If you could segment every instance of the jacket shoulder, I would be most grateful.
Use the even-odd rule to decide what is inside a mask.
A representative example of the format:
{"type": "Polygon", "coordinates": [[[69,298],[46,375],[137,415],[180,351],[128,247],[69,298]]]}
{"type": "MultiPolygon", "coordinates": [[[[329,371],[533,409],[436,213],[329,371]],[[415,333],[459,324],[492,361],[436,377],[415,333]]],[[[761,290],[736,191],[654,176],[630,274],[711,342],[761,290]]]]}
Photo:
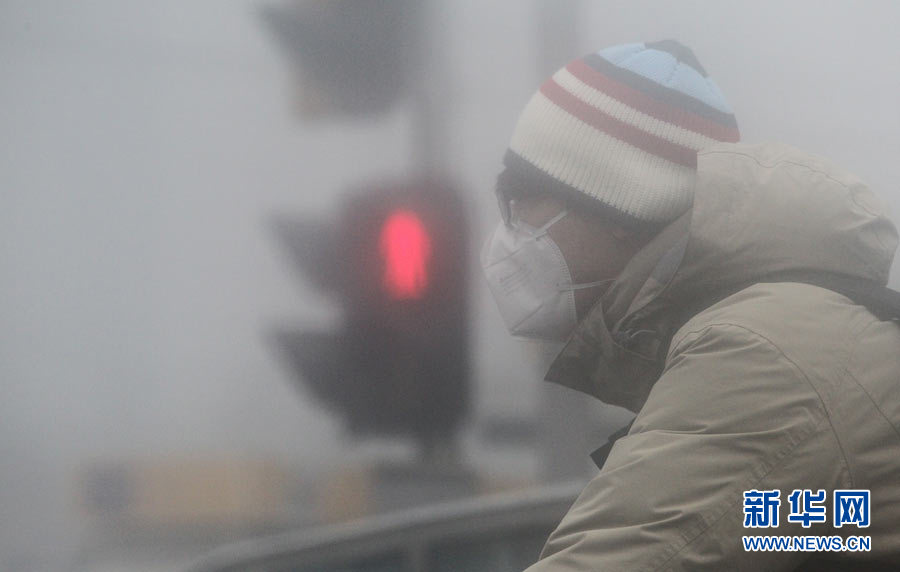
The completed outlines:
{"type": "Polygon", "coordinates": [[[743,143],[727,143],[721,142],[709,146],[698,152],[698,168],[709,168],[716,169],[722,161],[726,162],[731,159],[740,160],[750,160],[760,168],[765,169],[772,169],[788,164],[801,166],[805,167],[811,171],[820,173],[845,186],[854,186],[865,185],[861,179],[854,174],[838,166],[825,157],[779,142],[773,142],[753,144],[743,143]]]}
{"type": "Polygon", "coordinates": [[[879,320],[864,307],[836,292],[817,286],[799,283],[758,283],[735,293],[693,316],[674,334],[669,350],[670,359],[692,334],[714,326],[735,326],[731,328],[718,328],[723,338],[750,335],[761,337],[799,364],[806,366],[810,358],[815,356],[816,368],[823,368],[822,357],[829,356],[833,366],[849,359],[856,341],[864,330],[879,320]]]}

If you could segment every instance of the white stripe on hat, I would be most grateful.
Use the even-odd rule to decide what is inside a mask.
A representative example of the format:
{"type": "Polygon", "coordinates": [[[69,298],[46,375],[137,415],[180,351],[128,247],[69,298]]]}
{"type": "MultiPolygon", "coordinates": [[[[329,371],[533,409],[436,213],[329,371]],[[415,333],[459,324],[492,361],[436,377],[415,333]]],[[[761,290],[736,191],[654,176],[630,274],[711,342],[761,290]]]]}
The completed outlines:
{"type": "Polygon", "coordinates": [[[532,98],[523,111],[510,145],[511,150],[549,175],[633,217],[650,222],[670,220],[674,213],[680,214],[690,207],[696,173],[694,169],[672,162],[622,141],[581,121],[557,106],[539,91],[532,98]]]}
{"type": "Polygon", "coordinates": [[[627,105],[588,85],[576,77],[564,67],[554,74],[553,79],[563,88],[591,106],[620,120],[635,126],[644,131],[675,143],[699,150],[715,144],[720,141],[671,123],[663,121],[645,114],[627,105]]]}

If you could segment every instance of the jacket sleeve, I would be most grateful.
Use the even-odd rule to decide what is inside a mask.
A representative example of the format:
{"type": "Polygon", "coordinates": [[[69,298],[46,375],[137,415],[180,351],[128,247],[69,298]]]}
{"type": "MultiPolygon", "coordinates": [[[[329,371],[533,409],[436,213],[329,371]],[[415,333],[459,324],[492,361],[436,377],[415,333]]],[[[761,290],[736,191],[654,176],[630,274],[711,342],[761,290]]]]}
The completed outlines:
{"type": "Polygon", "coordinates": [[[684,333],[672,344],[665,369],[627,435],[616,442],[602,470],[591,481],[546,543],[540,560],[527,572],[701,570],[792,570],[803,558],[803,554],[783,552],[745,552],[741,536],[821,534],[786,522],[788,497],[792,488],[831,488],[849,483],[847,469],[819,396],[800,368],[764,337],[735,324],[717,324],[684,333]],[[744,529],[743,491],[781,489],[780,527],[765,529],[744,529]]]}

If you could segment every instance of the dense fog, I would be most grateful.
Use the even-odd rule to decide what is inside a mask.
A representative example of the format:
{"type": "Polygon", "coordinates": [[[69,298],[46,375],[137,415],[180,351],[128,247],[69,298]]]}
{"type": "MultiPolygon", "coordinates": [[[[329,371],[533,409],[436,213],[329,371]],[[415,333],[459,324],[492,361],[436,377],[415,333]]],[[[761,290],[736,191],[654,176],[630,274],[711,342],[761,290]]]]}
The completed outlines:
{"type": "MultiPolygon", "coordinates": [[[[554,348],[511,340],[481,279],[476,252],[498,217],[493,187],[516,117],[542,80],[570,59],[612,44],[675,38],[692,48],[734,108],[744,142],[781,141],[827,156],[865,180],[899,213],[900,69],[894,30],[900,11],[893,2],[777,1],[434,1],[423,12],[416,60],[424,68],[411,76],[409,93],[380,113],[357,116],[311,113],[302,100],[308,91],[266,21],[266,8],[291,4],[288,0],[156,2],[5,0],[0,4],[0,102],[2,198],[0,209],[0,453],[0,570],[100,570],[173,568],[217,542],[214,532],[181,551],[163,549],[165,538],[135,549],[134,532],[121,533],[84,499],[92,471],[110,464],[149,473],[178,459],[213,472],[269,463],[298,486],[285,495],[295,507],[317,507],[323,475],[353,473],[354,467],[415,456],[410,438],[356,437],[302,387],[268,344],[265,333],[274,327],[327,328],[341,320],[341,305],[296,271],[272,230],[273,215],[334,221],[347,192],[429,171],[441,174],[463,193],[468,220],[471,401],[454,458],[497,489],[589,475],[588,452],[628,418],[621,410],[543,386],[541,376],[554,348]],[[420,140],[423,116],[434,121],[425,155],[420,140]],[[571,451],[545,443],[549,434],[565,440],[571,451]]],[[[265,530],[340,517],[301,508],[265,530]]],[[[228,541],[250,532],[234,526],[220,536],[228,541]]]]}

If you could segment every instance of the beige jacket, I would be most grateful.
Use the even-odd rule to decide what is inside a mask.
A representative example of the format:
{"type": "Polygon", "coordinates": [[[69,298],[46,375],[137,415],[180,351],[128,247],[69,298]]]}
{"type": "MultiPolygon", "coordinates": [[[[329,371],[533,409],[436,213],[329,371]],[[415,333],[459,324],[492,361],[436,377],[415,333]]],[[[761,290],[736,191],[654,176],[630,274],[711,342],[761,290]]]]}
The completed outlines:
{"type": "Polygon", "coordinates": [[[602,470],[591,481],[546,544],[541,559],[528,572],[707,570],[868,569],[874,559],[900,571],[900,328],[833,291],[803,283],[766,282],[766,274],[797,270],[842,273],[886,283],[898,236],[879,201],[857,178],[815,157],[783,145],[720,144],[700,153],[693,210],[667,227],[633,259],[612,288],[582,322],[549,371],[546,378],[639,413],[628,434],[616,442],[602,470]],[[742,535],[871,536],[871,551],[863,553],[746,552],[742,535]],[[833,489],[871,490],[870,527],[833,527],[833,489]],[[744,529],[744,491],[780,490],[779,527],[744,529]],[[826,522],[804,527],[786,520],[790,512],[789,494],[795,489],[827,490],[826,522]]]}

